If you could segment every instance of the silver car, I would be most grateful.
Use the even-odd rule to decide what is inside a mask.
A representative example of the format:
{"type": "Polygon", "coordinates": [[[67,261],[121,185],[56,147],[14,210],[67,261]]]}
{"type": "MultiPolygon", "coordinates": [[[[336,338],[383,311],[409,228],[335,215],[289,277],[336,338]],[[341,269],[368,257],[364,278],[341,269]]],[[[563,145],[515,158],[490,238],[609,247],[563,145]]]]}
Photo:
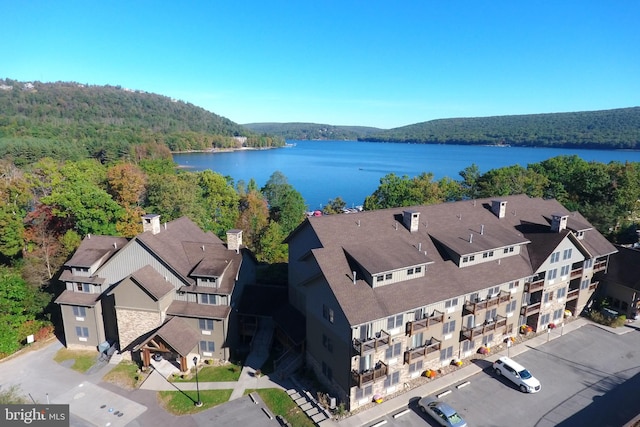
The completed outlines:
{"type": "Polygon", "coordinates": [[[440,401],[433,397],[423,397],[418,401],[418,405],[422,412],[427,413],[441,425],[447,427],[465,427],[468,425],[461,416],[450,406],[447,403],[440,401]]]}

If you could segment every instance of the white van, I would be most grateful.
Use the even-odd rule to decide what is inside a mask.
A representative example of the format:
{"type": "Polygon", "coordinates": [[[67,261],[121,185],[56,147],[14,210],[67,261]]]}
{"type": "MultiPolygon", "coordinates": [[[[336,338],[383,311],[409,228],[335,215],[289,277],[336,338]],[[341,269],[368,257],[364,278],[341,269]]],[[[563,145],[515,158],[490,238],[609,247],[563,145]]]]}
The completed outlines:
{"type": "Polygon", "coordinates": [[[532,376],[530,372],[521,365],[507,357],[501,357],[493,363],[493,369],[498,376],[503,376],[517,385],[522,392],[534,393],[540,391],[541,387],[540,383],[536,378],[532,376]]]}

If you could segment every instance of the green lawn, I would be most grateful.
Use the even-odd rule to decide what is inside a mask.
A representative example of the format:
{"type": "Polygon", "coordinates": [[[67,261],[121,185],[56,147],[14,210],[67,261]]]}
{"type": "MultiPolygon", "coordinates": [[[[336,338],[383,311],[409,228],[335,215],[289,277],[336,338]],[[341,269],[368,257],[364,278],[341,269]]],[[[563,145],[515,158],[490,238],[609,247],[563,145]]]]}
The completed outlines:
{"type": "Polygon", "coordinates": [[[249,389],[245,390],[245,395],[254,392],[258,394],[269,408],[274,415],[282,415],[292,426],[301,427],[315,427],[315,425],[311,419],[298,407],[285,391],[273,388],[267,389],[256,389],[258,390],[249,389]]]}
{"type": "Polygon", "coordinates": [[[117,365],[103,377],[103,380],[120,386],[127,389],[133,389],[137,387],[139,381],[143,378],[144,374],[138,372],[138,368],[137,364],[131,361],[122,361],[117,365]]]}
{"type": "Polygon", "coordinates": [[[58,351],[54,357],[54,360],[59,363],[69,360],[75,360],[71,368],[79,372],[84,373],[94,365],[97,361],[98,353],[94,351],[78,350],[70,350],[66,348],[63,348],[58,351]]]}
{"type": "Polygon", "coordinates": [[[169,412],[175,415],[181,415],[190,414],[202,411],[224,403],[228,401],[232,393],[230,388],[225,390],[200,390],[200,399],[203,404],[201,407],[196,407],[194,402],[197,401],[197,393],[194,389],[182,392],[178,391],[158,391],[158,399],[161,405],[169,412]]]}
{"type": "MultiPolygon", "coordinates": [[[[198,382],[215,382],[238,381],[241,373],[241,367],[234,364],[226,364],[222,366],[203,366],[198,372],[198,382]]],[[[195,374],[191,373],[188,378],[175,378],[174,382],[195,382],[195,374]]]]}

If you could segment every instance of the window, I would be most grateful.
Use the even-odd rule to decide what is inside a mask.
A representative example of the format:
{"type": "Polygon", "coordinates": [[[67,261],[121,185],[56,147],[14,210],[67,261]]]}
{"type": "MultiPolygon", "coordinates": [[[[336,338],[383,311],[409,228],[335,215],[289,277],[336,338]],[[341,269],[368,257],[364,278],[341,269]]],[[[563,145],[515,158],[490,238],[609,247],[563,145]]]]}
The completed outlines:
{"type": "Polygon", "coordinates": [[[555,321],[563,318],[563,309],[558,309],[554,311],[553,316],[553,320],[555,321]]]}
{"type": "Polygon", "coordinates": [[[452,358],[453,354],[453,346],[451,346],[449,347],[441,350],[440,353],[440,361],[445,361],[448,359],[452,358]]]}
{"type": "Polygon", "coordinates": [[[548,271],[548,275],[547,279],[550,280],[554,280],[557,276],[557,269],[553,269],[548,271]]]}
{"type": "Polygon", "coordinates": [[[332,370],[323,360],[322,365],[322,371],[324,376],[330,380],[332,379],[332,370]]]}
{"type": "Polygon", "coordinates": [[[382,282],[384,279],[385,278],[381,275],[377,276],[376,277],[376,282],[382,282]]]}
{"type": "Polygon", "coordinates": [[[543,302],[546,303],[551,302],[549,301],[553,300],[553,292],[545,292],[543,296],[543,302]]]}
{"type": "Polygon", "coordinates": [[[204,353],[213,353],[215,350],[215,343],[212,341],[206,341],[202,340],[204,341],[200,341],[200,351],[204,353]]]}
{"type": "Polygon", "coordinates": [[[570,266],[568,265],[566,265],[561,267],[561,274],[560,272],[561,277],[564,276],[568,275],[570,271],[570,266]]]}
{"type": "Polygon", "coordinates": [[[559,261],[560,256],[560,252],[559,251],[557,252],[552,253],[550,261],[550,263],[554,263],[558,261],[559,261]]]}
{"type": "Polygon", "coordinates": [[[385,378],[384,385],[385,387],[389,387],[393,385],[398,384],[400,380],[400,371],[396,371],[385,378]]]}
{"type": "Polygon", "coordinates": [[[548,313],[543,315],[540,318],[540,325],[543,326],[548,324],[550,319],[550,314],[548,313]]]}
{"type": "Polygon", "coordinates": [[[403,314],[397,314],[399,315],[389,317],[387,321],[387,327],[389,330],[400,327],[403,325],[403,314]]]}
{"type": "Polygon", "coordinates": [[[493,342],[494,336],[494,334],[493,333],[484,336],[482,341],[484,346],[486,346],[493,342]]]}
{"type": "Polygon", "coordinates": [[[514,247],[507,247],[509,248],[504,248],[503,254],[504,252],[504,254],[511,253],[514,251],[514,247]]]}
{"type": "Polygon", "coordinates": [[[500,292],[500,288],[501,287],[497,286],[490,289],[489,288],[488,294],[488,298],[490,298],[495,295],[498,295],[500,292]]]}
{"type": "Polygon", "coordinates": [[[580,287],[581,290],[587,289],[588,288],[590,283],[590,279],[586,279],[582,280],[580,287]]]}
{"type": "Polygon", "coordinates": [[[472,293],[470,296],[470,302],[478,302],[479,300],[479,293],[475,292],[477,293],[472,293]]]}
{"type": "Polygon", "coordinates": [[[201,330],[212,331],[213,331],[214,327],[214,321],[211,319],[199,319],[199,327],[201,330]]]}
{"type": "Polygon", "coordinates": [[[454,332],[455,330],[455,325],[456,321],[454,320],[450,320],[452,321],[446,322],[443,325],[443,335],[449,334],[454,332]]]}
{"type": "Polygon", "coordinates": [[[412,348],[416,348],[421,347],[424,345],[423,334],[423,332],[419,332],[421,333],[416,334],[411,337],[412,341],[411,346],[412,344],[412,348]]]}
{"type": "Polygon", "coordinates": [[[463,264],[464,263],[468,262],[469,258],[468,256],[464,256],[462,260],[463,264]]]}
{"type": "Polygon", "coordinates": [[[91,285],[87,284],[80,283],[76,283],[76,291],[81,292],[87,293],[91,293],[91,285]]]}
{"type": "Polygon", "coordinates": [[[217,297],[216,295],[208,294],[198,294],[200,298],[200,304],[216,305],[217,303],[217,297]]]}
{"type": "Polygon", "coordinates": [[[85,307],[73,306],[73,313],[75,317],[79,317],[82,318],[86,317],[86,311],[85,307]]]}
{"type": "Polygon", "coordinates": [[[355,393],[355,398],[359,400],[361,400],[368,396],[372,394],[373,390],[372,385],[369,385],[363,388],[357,387],[355,393]]]}
{"type": "Polygon", "coordinates": [[[76,333],[77,337],[86,340],[89,336],[89,332],[87,327],[81,327],[77,326],[75,329],[76,329],[76,333]]]}
{"type": "Polygon", "coordinates": [[[563,253],[563,260],[566,260],[571,258],[572,254],[572,248],[568,248],[570,249],[565,249],[563,253]]]}
{"type": "Polygon", "coordinates": [[[519,282],[518,281],[514,281],[509,283],[508,288],[509,290],[513,289],[518,288],[519,284],[519,282]]]}
{"type": "Polygon", "coordinates": [[[458,305],[458,298],[453,298],[455,299],[447,300],[445,303],[445,308],[449,308],[454,307],[458,305]]]}
{"type": "Polygon", "coordinates": [[[591,268],[593,264],[593,259],[586,259],[584,262],[584,269],[591,268]]]}
{"type": "Polygon", "coordinates": [[[469,262],[474,261],[475,257],[476,256],[473,255],[469,256],[469,261],[471,261],[469,262]]]}
{"type": "Polygon", "coordinates": [[[386,349],[385,354],[387,360],[391,359],[391,358],[399,356],[402,352],[402,343],[396,343],[386,349]]]}
{"type": "Polygon", "coordinates": [[[419,372],[422,371],[423,367],[423,360],[419,360],[409,365],[409,373],[419,372]]]}
{"type": "Polygon", "coordinates": [[[385,280],[391,280],[392,278],[392,273],[387,273],[385,276],[385,280]]]}
{"type": "Polygon", "coordinates": [[[462,342],[462,351],[465,352],[471,351],[474,350],[475,346],[475,341],[473,340],[466,340],[462,342]]]}
{"type": "Polygon", "coordinates": [[[567,291],[566,287],[564,287],[557,290],[557,298],[561,298],[566,296],[567,291]]]}
{"type": "Polygon", "coordinates": [[[407,275],[412,275],[414,274],[414,270],[415,269],[411,268],[407,270],[407,275]]]}
{"type": "Polygon", "coordinates": [[[333,309],[330,308],[323,304],[323,317],[331,323],[335,322],[334,321],[334,313],[333,309]]]}
{"type": "Polygon", "coordinates": [[[496,320],[497,310],[496,308],[492,308],[494,309],[487,310],[485,316],[485,321],[486,323],[490,323],[496,320]]]}
{"type": "Polygon", "coordinates": [[[515,311],[517,303],[517,302],[515,299],[507,303],[506,310],[507,313],[510,313],[515,311]]]}
{"type": "Polygon", "coordinates": [[[330,352],[334,351],[333,350],[333,346],[331,338],[330,338],[323,334],[322,338],[322,342],[323,346],[324,347],[330,352]]]}
{"type": "Polygon", "coordinates": [[[415,267],[415,273],[417,274],[421,273],[422,268],[420,267],[415,267]]]}

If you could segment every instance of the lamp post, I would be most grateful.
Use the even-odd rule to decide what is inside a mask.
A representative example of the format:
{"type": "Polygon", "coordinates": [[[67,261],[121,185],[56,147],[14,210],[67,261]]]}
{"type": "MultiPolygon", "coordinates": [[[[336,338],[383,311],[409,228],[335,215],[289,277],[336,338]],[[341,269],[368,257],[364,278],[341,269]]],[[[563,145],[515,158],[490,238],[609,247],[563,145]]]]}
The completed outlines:
{"type": "Polygon", "coordinates": [[[197,363],[198,359],[195,355],[193,359],[196,378],[197,396],[197,402],[195,402],[195,406],[200,408],[203,404],[201,400],[200,399],[199,387],[198,376],[197,363]]]}

